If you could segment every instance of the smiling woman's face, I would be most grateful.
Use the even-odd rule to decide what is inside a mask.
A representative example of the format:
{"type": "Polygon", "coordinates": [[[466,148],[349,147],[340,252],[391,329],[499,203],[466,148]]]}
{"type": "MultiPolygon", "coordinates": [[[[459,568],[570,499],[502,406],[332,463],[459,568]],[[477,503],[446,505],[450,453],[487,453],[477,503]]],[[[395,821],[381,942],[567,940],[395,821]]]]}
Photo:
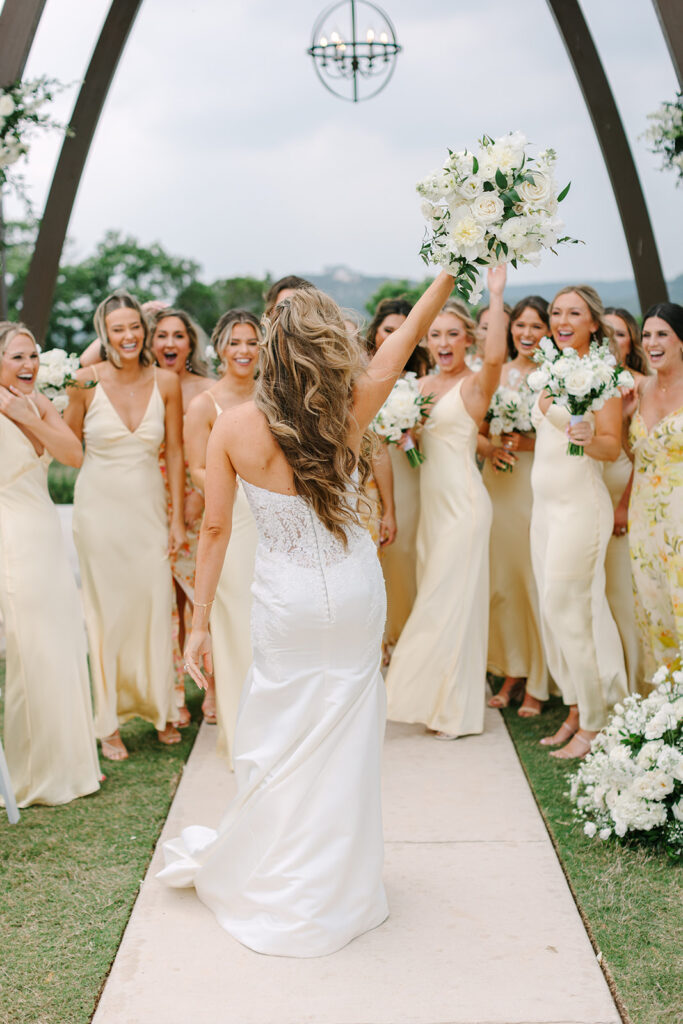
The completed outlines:
{"type": "Polygon", "coordinates": [[[560,349],[573,348],[581,352],[586,351],[589,347],[592,335],[599,327],[584,299],[577,292],[570,292],[559,295],[552,305],[550,312],[550,325],[554,341],[560,349]]]}
{"type": "Polygon", "coordinates": [[[155,359],[159,366],[172,370],[178,374],[182,373],[190,356],[191,342],[186,326],[181,317],[169,316],[163,318],[157,322],[152,339],[152,351],[155,359]]]}
{"type": "Polygon", "coordinates": [[[24,393],[32,393],[39,366],[39,355],[36,345],[28,335],[20,333],[12,338],[5,348],[0,361],[0,384],[6,388],[14,387],[24,393]]]}
{"type": "Polygon", "coordinates": [[[138,361],[144,344],[145,330],[140,315],[136,310],[126,307],[120,307],[106,315],[105,324],[109,343],[116,353],[123,364],[138,361]]]}
{"type": "Polygon", "coordinates": [[[427,332],[427,344],[432,357],[443,373],[460,370],[464,362],[466,350],[470,340],[464,323],[461,318],[451,312],[438,314],[427,332]]]}
{"type": "Polygon", "coordinates": [[[679,368],[683,357],[683,342],[666,321],[659,317],[649,317],[643,325],[642,338],[643,345],[652,369],[656,372],[670,370],[679,368]]]}

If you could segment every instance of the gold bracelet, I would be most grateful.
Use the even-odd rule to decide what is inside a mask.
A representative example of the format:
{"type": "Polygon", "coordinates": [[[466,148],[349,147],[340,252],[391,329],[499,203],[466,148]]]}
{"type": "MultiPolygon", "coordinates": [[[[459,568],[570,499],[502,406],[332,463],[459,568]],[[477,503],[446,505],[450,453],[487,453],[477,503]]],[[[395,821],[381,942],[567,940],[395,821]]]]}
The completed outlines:
{"type": "Polygon", "coordinates": [[[213,603],[214,599],[213,599],[207,603],[193,602],[193,606],[196,607],[202,608],[206,608],[210,607],[213,603]]]}

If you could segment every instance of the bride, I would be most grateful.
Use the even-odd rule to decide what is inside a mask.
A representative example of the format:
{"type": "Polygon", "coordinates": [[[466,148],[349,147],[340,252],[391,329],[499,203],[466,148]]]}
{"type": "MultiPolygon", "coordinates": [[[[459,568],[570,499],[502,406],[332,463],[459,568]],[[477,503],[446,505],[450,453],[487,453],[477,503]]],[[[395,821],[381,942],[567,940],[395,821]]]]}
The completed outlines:
{"type": "Polygon", "coordinates": [[[382,882],[383,845],[380,796],[380,760],[385,718],[385,692],[379,666],[386,605],[381,571],[372,539],[359,523],[360,484],[368,472],[366,432],[421,337],[452,290],[453,278],[443,271],[366,366],[364,353],[348,333],[337,305],[319,290],[296,291],[273,309],[264,341],[254,399],[221,414],[209,439],[206,469],[206,511],[199,542],[192,630],[185,653],[188,670],[199,686],[213,669],[208,620],[229,537],[237,477],[242,483],[258,528],[251,627],[254,659],[244,685],[235,740],[235,771],[238,790],[217,831],[195,825],[164,846],[166,866],[158,876],[170,886],[192,886],[226,931],[257,952],[298,957],[326,956],[386,919],[388,910],[382,882]]]}

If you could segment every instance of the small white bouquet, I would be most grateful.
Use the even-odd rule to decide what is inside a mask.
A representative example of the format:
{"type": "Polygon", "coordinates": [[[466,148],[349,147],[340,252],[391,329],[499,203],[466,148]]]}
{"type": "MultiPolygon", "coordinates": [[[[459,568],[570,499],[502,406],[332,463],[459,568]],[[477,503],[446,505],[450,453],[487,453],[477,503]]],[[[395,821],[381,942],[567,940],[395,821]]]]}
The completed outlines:
{"type": "Polygon", "coordinates": [[[672,668],[660,667],[653,678],[656,688],[649,696],[632,695],[616,706],[610,722],[593,741],[592,750],[571,779],[570,797],[575,806],[577,818],[584,822],[585,835],[605,840],[612,837],[629,838],[662,846],[673,860],[683,861],[683,673],[679,659],[672,668]]]}
{"type": "Polygon", "coordinates": [[[476,153],[449,150],[445,164],[417,184],[417,191],[423,197],[422,212],[427,222],[427,236],[421,248],[421,255],[425,262],[439,266],[455,276],[458,296],[469,303],[479,301],[483,286],[483,268],[505,262],[538,264],[542,251],[561,243],[578,241],[562,234],[564,225],[557,215],[558,206],[568,193],[570,185],[559,191],[554,176],[555,152],[548,148],[533,158],[527,151],[527,138],[518,130],[496,139],[484,135],[476,153]]]}
{"type": "MultiPolygon", "coordinates": [[[[528,433],[534,430],[531,418],[531,411],[535,397],[524,378],[516,370],[511,372],[508,386],[500,386],[495,392],[485,418],[490,424],[489,430],[492,436],[498,436],[514,432],[528,433]],[[516,377],[522,378],[518,383],[516,377]]],[[[511,471],[514,467],[508,463],[499,468],[503,471],[511,471]]]]}
{"type": "Polygon", "coordinates": [[[62,349],[54,348],[40,353],[40,362],[36,380],[36,389],[50,399],[61,414],[68,404],[67,386],[89,388],[95,386],[95,381],[88,381],[82,384],[78,383],[75,376],[80,367],[79,359],[77,355],[66,352],[62,349]]]}
{"type": "MultiPolygon", "coordinates": [[[[530,388],[538,392],[545,390],[554,400],[556,404],[564,406],[569,410],[572,424],[580,422],[586,412],[600,410],[607,400],[620,394],[622,389],[631,389],[634,385],[634,379],[628,371],[619,366],[607,343],[591,343],[589,353],[581,358],[573,348],[558,349],[550,338],[543,338],[532,358],[541,365],[526,378],[530,388]]],[[[583,446],[570,442],[567,450],[569,455],[584,455],[583,446]]]]}
{"type": "MultiPolygon", "coordinates": [[[[406,432],[415,427],[428,415],[428,407],[433,400],[431,396],[423,396],[418,388],[416,374],[410,372],[397,380],[388,398],[371,424],[371,429],[388,443],[399,444],[406,432]]],[[[416,467],[424,461],[424,457],[412,440],[408,439],[404,447],[411,466],[416,467]]]]}

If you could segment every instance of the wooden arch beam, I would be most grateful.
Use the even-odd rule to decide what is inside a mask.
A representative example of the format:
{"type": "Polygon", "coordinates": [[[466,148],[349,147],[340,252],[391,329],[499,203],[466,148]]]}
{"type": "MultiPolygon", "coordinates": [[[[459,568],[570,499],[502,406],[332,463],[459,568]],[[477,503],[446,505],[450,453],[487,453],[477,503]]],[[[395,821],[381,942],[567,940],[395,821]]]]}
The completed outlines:
{"type": "Polygon", "coordinates": [[[563,40],[582,92],[598,139],[618,207],[629,251],[641,307],[643,311],[656,302],[666,300],[668,293],[645,200],[634,161],[613,94],[589,29],[577,0],[547,0],[560,34],[563,40]]]}
{"type": "Polygon", "coordinates": [[[683,5],[680,0],[652,0],[678,79],[679,89],[683,91],[683,5]]]}
{"type": "MultiPolygon", "coordinates": [[[[0,88],[6,88],[22,77],[31,47],[47,0],[6,0],[0,14],[0,88]]],[[[8,314],[2,200],[0,195],[0,319],[5,319],[8,314]]]]}
{"type": "Polygon", "coordinates": [[[22,77],[26,62],[47,0],[5,0],[0,16],[0,87],[5,88],[22,77]]]}
{"type": "Polygon", "coordinates": [[[61,254],[79,185],[95,131],[115,72],[142,0],[113,0],[94,51],[74,108],[70,126],[74,134],[64,140],[42,219],[39,233],[26,281],[23,300],[22,318],[34,332],[40,343],[44,340],[48,325],[61,254]]]}

